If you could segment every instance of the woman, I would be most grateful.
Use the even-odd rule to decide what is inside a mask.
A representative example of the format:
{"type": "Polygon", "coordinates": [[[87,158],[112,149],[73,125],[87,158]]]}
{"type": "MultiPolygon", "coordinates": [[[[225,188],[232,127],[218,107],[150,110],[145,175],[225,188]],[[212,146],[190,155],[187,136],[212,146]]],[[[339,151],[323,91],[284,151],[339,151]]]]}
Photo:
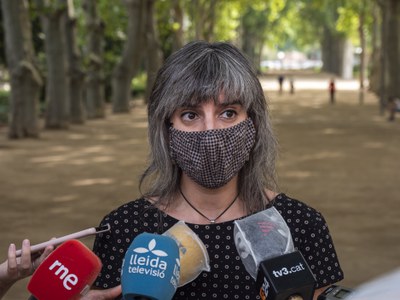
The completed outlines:
{"type": "Polygon", "coordinates": [[[318,283],[315,298],[324,288],[344,278],[326,224],[320,214],[305,204],[277,192],[275,176],[276,141],[272,130],[264,94],[257,76],[244,56],[233,46],[227,43],[192,42],[171,55],[158,73],[148,105],[149,139],[151,152],[149,166],[142,176],[140,184],[143,196],[118,208],[106,216],[102,222],[112,224],[112,232],[97,236],[93,249],[103,262],[103,268],[94,287],[105,289],[119,284],[122,259],[132,240],[142,232],[162,233],[182,219],[200,238],[206,246],[210,257],[211,271],[203,273],[194,280],[176,291],[174,299],[200,298],[209,299],[258,299],[258,289],[254,281],[246,271],[236,251],[233,236],[233,221],[270,207],[274,205],[286,221],[291,231],[295,247],[302,252],[315,275],[318,283]]]}

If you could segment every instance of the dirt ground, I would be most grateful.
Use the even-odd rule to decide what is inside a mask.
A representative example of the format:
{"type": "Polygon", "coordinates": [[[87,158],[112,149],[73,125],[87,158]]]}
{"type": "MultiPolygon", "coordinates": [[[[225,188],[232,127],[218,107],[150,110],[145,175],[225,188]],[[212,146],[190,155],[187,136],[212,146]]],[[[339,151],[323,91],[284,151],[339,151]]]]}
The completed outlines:
{"type": "MultiPolygon", "coordinates": [[[[328,103],[327,78],[306,77],[296,77],[296,91],[293,96],[286,91],[278,95],[276,77],[266,77],[262,79],[269,99],[272,116],[280,144],[280,156],[278,166],[280,189],[292,197],[301,199],[322,212],[328,222],[345,276],[343,286],[352,287],[400,266],[400,212],[399,181],[400,117],[394,122],[388,122],[385,116],[380,116],[376,96],[367,93],[364,104],[359,106],[358,91],[351,88],[351,82],[338,82],[337,103],[333,105],[328,103]]],[[[43,131],[40,139],[12,141],[6,139],[6,128],[0,128],[0,227],[1,231],[0,250],[0,260],[5,259],[9,242],[19,243],[24,238],[29,238],[35,243],[97,225],[104,215],[121,204],[138,197],[137,179],[145,167],[147,151],[147,126],[145,106],[136,101],[130,114],[122,115],[109,114],[105,120],[88,121],[84,126],[73,126],[67,131],[43,131]]],[[[27,299],[26,279],[16,284],[6,296],[5,300],[27,299]]],[[[92,236],[81,240],[91,248],[93,240],[92,236]]]]}

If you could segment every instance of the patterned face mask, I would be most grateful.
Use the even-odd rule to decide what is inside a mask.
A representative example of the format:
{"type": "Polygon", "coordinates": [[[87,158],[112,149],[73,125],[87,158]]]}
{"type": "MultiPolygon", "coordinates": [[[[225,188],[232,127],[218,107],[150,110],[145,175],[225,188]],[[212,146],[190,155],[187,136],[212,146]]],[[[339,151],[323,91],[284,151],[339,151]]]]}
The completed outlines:
{"type": "Polygon", "coordinates": [[[201,186],[212,189],[221,187],[230,181],[240,170],[249,158],[249,155],[255,141],[255,129],[252,120],[249,118],[229,128],[200,131],[182,131],[170,127],[170,149],[171,157],[183,171],[192,179],[201,186]]]}

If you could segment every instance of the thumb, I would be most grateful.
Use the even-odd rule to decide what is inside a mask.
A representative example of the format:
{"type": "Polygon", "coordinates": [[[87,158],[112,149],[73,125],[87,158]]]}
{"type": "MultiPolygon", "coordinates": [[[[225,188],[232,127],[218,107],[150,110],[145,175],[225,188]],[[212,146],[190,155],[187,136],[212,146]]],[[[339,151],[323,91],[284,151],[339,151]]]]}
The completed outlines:
{"type": "Polygon", "coordinates": [[[121,286],[121,285],[105,290],[90,290],[85,296],[80,299],[82,300],[109,300],[114,299],[120,295],[122,291],[121,286]]]}
{"type": "Polygon", "coordinates": [[[120,284],[119,286],[118,286],[105,290],[105,294],[101,295],[104,297],[100,299],[106,300],[109,299],[113,299],[119,296],[122,292],[122,289],[120,284]]]}

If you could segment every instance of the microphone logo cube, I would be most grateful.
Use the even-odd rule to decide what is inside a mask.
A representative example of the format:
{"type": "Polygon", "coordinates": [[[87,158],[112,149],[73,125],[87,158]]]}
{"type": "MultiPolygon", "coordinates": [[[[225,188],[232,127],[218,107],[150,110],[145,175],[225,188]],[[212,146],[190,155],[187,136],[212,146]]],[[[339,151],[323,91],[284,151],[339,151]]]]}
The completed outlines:
{"type": "Polygon", "coordinates": [[[167,268],[168,264],[162,257],[166,257],[169,255],[164,251],[155,249],[156,245],[155,239],[152,239],[148,244],[147,248],[143,247],[138,247],[133,249],[133,254],[130,255],[128,270],[129,273],[144,273],[149,274],[156,277],[165,278],[165,272],[167,268]]]}
{"type": "Polygon", "coordinates": [[[126,252],[122,268],[121,281],[124,299],[128,300],[140,296],[148,297],[152,299],[171,299],[177,288],[179,281],[180,271],[179,250],[178,246],[174,240],[168,237],[154,234],[142,233],[136,237],[126,252]],[[155,289],[156,285],[159,288],[155,289]]]}
{"type": "Polygon", "coordinates": [[[50,300],[54,299],[65,300],[80,299],[82,292],[87,291],[87,287],[92,285],[100,271],[101,267],[101,261],[95,254],[82,243],[76,240],[71,240],[62,244],[47,257],[38,268],[33,275],[28,285],[28,290],[39,300],[50,300]]]}
{"type": "Polygon", "coordinates": [[[293,252],[263,261],[260,265],[257,280],[257,286],[261,286],[260,293],[261,299],[281,300],[285,300],[292,296],[296,295],[300,296],[305,300],[311,300],[313,296],[316,282],[315,278],[303,256],[298,250],[293,252]]]}

